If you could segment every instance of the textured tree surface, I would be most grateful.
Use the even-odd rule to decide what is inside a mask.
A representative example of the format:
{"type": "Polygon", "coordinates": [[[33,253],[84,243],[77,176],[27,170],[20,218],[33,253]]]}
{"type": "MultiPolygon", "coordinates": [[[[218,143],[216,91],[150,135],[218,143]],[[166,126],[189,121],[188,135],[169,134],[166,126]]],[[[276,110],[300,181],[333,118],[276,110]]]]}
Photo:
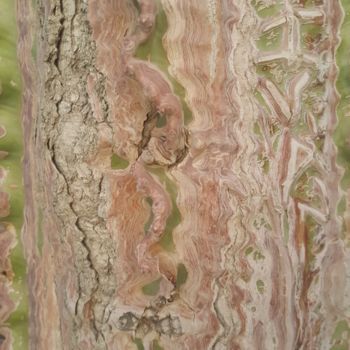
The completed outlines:
{"type": "MultiPolygon", "coordinates": [[[[350,348],[350,192],[346,189],[349,170],[349,122],[339,122],[336,111],[338,104],[336,50],[340,43],[340,29],[344,14],[339,0],[125,0],[17,0],[18,54],[23,84],[22,92],[23,158],[25,202],[22,238],[27,267],[27,283],[29,298],[29,347],[36,350],[83,349],[128,349],[199,350],[210,349],[345,350],[350,348]]],[[[10,224],[0,224],[1,305],[0,314],[1,328],[15,306],[7,291],[12,272],[8,256],[16,237],[10,224]]],[[[0,349],[11,349],[10,329],[0,328],[0,349]]],[[[8,215],[8,194],[0,189],[0,218],[8,215]]],[[[348,106],[342,102],[341,116],[348,106]]],[[[23,350],[27,343],[14,347],[23,350]]]]}

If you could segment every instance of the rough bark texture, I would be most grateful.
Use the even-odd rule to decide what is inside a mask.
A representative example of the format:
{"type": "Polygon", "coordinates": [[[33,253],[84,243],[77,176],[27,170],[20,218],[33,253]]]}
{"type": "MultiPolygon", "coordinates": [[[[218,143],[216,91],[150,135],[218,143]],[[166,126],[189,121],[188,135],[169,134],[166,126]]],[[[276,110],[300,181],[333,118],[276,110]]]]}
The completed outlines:
{"type": "Polygon", "coordinates": [[[346,339],[336,338],[336,329],[347,324],[349,317],[349,253],[346,249],[348,234],[336,209],[342,193],[339,187],[341,172],[336,163],[336,149],[332,137],[336,124],[337,101],[335,52],[342,13],[338,0],[267,2],[250,3],[246,0],[88,0],[38,0],[32,10],[32,1],[24,0],[18,7],[21,63],[24,81],[26,223],[23,236],[26,252],[30,298],[30,340],[32,349],[279,349],[327,349],[348,344],[346,339]],[[168,24],[163,42],[168,62],[168,71],[162,71],[155,61],[138,59],[137,48],[146,44],[155,28],[156,18],[163,10],[168,24]],[[185,122],[184,102],[174,86],[174,80],[183,87],[193,119],[185,122]],[[35,65],[31,60],[31,30],[37,31],[37,55],[35,65]],[[34,17],[38,26],[29,29],[34,17]],[[272,11],[262,13],[269,6],[272,11]]]}

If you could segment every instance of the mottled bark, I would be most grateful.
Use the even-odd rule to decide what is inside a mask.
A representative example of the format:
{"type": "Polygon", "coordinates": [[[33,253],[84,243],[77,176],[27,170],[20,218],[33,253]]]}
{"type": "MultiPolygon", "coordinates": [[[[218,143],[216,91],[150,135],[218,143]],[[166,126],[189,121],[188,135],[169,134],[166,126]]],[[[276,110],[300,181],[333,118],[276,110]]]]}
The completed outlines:
{"type": "Polygon", "coordinates": [[[28,283],[30,294],[30,343],[32,349],[286,349],[328,349],[348,343],[333,334],[349,320],[348,233],[336,208],[343,194],[339,186],[342,173],[336,162],[336,148],[332,138],[336,125],[337,93],[334,86],[337,73],[335,58],[342,12],[338,1],[280,2],[233,0],[75,0],[38,0],[32,9],[32,0],[18,1],[20,53],[24,84],[24,103],[23,112],[25,145],[26,222],[23,236],[28,266],[28,283]],[[165,67],[151,54],[146,60],[138,50],[146,48],[157,28],[157,17],[166,15],[167,27],[163,39],[165,67]],[[31,45],[38,47],[35,62],[31,58],[31,45]],[[37,43],[32,42],[31,32],[37,32],[37,43]]]}

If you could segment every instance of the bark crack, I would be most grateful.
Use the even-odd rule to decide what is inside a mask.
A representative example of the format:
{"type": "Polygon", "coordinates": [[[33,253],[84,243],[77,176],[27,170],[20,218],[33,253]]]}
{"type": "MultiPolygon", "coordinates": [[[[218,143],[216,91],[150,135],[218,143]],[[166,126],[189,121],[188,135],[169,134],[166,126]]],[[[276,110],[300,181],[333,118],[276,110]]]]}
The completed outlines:
{"type": "MultiPolygon", "coordinates": [[[[75,217],[75,221],[74,224],[77,230],[81,233],[83,237],[80,242],[85,249],[87,254],[86,258],[89,263],[90,269],[94,272],[96,280],[96,286],[99,282],[99,274],[95,267],[91,258],[91,250],[87,243],[87,239],[88,237],[84,230],[79,223],[79,215],[74,208],[74,198],[70,192],[69,186],[69,182],[56,160],[55,153],[55,146],[53,145],[50,150],[52,163],[57,171],[62,177],[64,180],[67,193],[69,195],[70,201],[69,206],[71,210],[75,217]]],[[[95,285],[95,292],[97,288],[95,285]]],[[[78,304],[79,299],[76,303],[78,304]]]]}

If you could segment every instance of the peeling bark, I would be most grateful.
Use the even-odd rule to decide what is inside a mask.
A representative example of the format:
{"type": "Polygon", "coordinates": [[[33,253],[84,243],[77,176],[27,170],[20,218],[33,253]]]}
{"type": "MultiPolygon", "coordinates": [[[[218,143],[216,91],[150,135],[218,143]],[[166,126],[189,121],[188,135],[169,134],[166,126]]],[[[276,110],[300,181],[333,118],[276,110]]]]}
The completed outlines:
{"type": "Polygon", "coordinates": [[[335,59],[342,13],[339,1],[291,2],[212,0],[110,0],[37,0],[34,9],[30,0],[18,1],[19,50],[24,86],[23,113],[25,148],[26,219],[23,236],[27,261],[30,298],[30,346],[35,349],[329,349],[341,343],[334,335],[340,324],[349,322],[349,251],[343,234],[348,211],[341,217],[336,211],[343,194],[339,186],[342,173],[336,162],[337,149],[332,138],[337,122],[336,109],[339,97],[335,88],[337,69],[335,59]],[[138,57],[138,49],[148,43],[157,27],[157,17],[163,12],[168,20],[163,43],[169,68],[165,72],[151,56],[147,61],[138,57]],[[31,58],[32,30],[38,33],[37,55],[35,63],[31,58]],[[186,122],[185,102],[194,118],[186,122]],[[275,9],[276,14],[260,14],[266,8],[275,9]],[[264,47],[267,35],[272,49],[264,47]],[[184,101],[178,86],[185,90],[184,101]]]}

